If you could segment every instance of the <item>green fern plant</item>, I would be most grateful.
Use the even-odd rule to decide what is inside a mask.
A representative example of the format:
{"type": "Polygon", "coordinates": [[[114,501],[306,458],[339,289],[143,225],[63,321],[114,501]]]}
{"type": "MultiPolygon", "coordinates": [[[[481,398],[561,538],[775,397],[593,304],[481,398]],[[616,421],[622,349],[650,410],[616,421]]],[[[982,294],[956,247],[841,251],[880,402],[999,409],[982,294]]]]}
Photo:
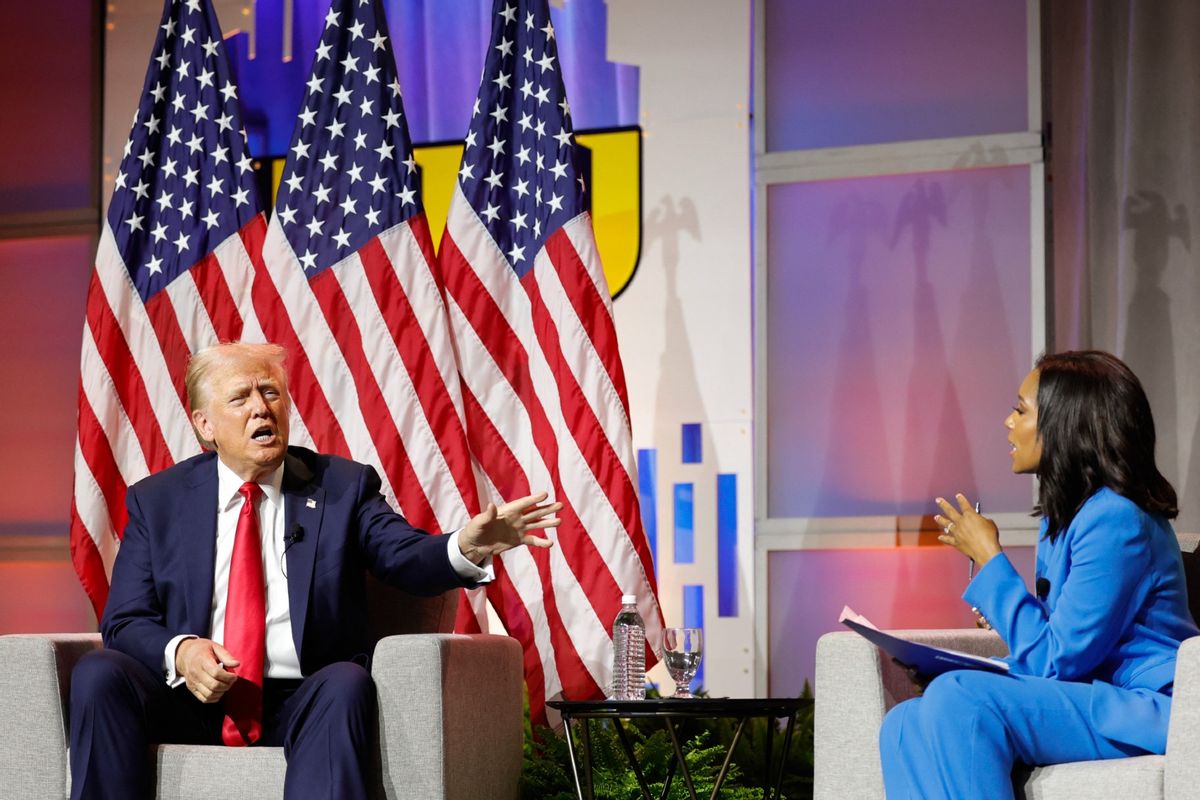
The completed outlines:
{"type": "MultiPolygon", "coordinates": [[[[524,761],[520,787],[522,800],[573,800],[576,796],[566,739],[551,729],[530,724],[526,702],[524,761]]],[[[676,720],[676,730],[697,796],[709,798],[737,725],[733,719],[684,718],[676,720]]],[[[593,794],[599,800],[641,800],[642,794],[611,720],[591,722],[593,794]]],[[[750,719],[743,730],[720,793],[723,800],[762,800],[767,762],[766,751],[768,728],[775,720],[750,719]]],[[[813,717],[811,704],[801,708],[786,754],[781,728],[771,738],[771,785],[781,759],[785,760],[781,795],[788,800],[805,800],[812,797],[812,743],[813,717]]],[[[660,798],[674,759],[673,747],[661,719],[641,718],[622,721],[652,795],[660,798]]],[[[677,768],[667,797],[671,800],[686,800],[689,796],[683,777],[677,768]]],[[[801,697],[812,698],[807,684],[801,697]]]]}

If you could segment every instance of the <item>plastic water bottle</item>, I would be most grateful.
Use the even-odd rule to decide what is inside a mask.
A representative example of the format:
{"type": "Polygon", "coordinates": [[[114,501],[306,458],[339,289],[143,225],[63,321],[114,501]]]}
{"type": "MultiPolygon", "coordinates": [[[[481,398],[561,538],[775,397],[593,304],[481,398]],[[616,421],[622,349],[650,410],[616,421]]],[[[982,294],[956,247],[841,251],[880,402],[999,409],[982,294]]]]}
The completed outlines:
{"type": "Polygon", "coordinates": [[[622,596],[622,607],[614,621],[612,635],[614,648],[613,673],[611,700],[645,700],[645,627],[636,606],[637,595],[627,594],[622,596]]]}

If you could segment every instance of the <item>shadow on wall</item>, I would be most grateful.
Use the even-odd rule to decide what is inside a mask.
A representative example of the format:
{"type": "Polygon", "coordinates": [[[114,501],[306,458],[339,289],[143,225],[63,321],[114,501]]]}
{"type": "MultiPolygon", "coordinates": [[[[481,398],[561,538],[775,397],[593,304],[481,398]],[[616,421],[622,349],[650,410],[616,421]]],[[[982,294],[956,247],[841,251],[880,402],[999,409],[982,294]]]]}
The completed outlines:
{"type": "MultiPolygon", "coordinates": [[[[682,423],[708,422],[697,375],[695,353],[688,335],[679,289],[680,269],[680,241],[685,236],[698,243],[702,240],[696,206],[690,197],[675,198],[664,194],[656,206],[646,215],[645,225],[647,249],[660,245],[665,285],[662,323],[665,332],[664,345],[659,367],[654,420],[657,440],[669,443],[682,423]]],[[[712,443],[708,425],[703,425],[702,453],[711,453],[712,443]]],[[[670,459],[669,451],[663,457],[670,459]]]]}
{"type": "Polygon", "coordinates": [[[1164,287],[1172,239],[1179,239],[1186,250],[1190,250],[1190,229],[1186,207],[1179,203],[1172,209],[1163,195],[1157,191],[1139,190],[1126,196],[1122,203],[1121,229],[1130,232],[1134,285],[1126,316],[1122,356],[1140,379],[1150,398],[1156,425],[1157,440],[1156,457],[1160,469],[1176,486],[1182,496],[1189,495],[1188,486],[1200,480],[1196,462],[1200,456],[1194,443],[1191,450],[1192,463],[1185,475],[1182,470],[1179,440],[1183,430],[1177,404],[1177,384],[1175,372],[1175,346],[1170,298],[1164,287]]]}
{"type": "MultiPolygon", "coordinates": [[[[948,496],[961,491],[977,502],[988,487],[980,487],[971,453],[963,408],[986,409],[995,403],[992,386],[1010,385],[1014,393],[1021,377],[1012,370],[1015,359],[1008,316],[1004,307],[990,222],[990,199],[994,189],[1009,189],[1013,178],[1009,171],[980,169],[1007,166],[1007,158],[999,147],[989,153],[976,144],[955,163],[956,169],[972,169],[970,181],[951,172],[945,198],[938,183],[931,186],[919,177],[897,211],[892,240],[893,250],[904,228],[911,228],[915,276],[914,311],[914,347],[917,355],[910,383],[906,419],[905,466],[901,497],[930,497],[930,514],[934,495],[948,496]],[[933,221],[946,227],[950,212],[968,213],[969,249],[966,280],[959,302],[966,313],[950,313],[954,309],[938,308],[927,265],[933,221]],[[957,319],[957,325],[947,340],[942,337],[941,319],[957,319]],[[1004,370],[1008,375],[972,378],[972,372],[1004,370]]],[[[910,560],[902,560],[892,590],[897,603],[919,591],[920,577],[909,572],[910,560]]],[[[1002,447],[1000,419],[996,419],[997,451],[1002,447]]]]}
{"type": "MultiPolygon", "coordinates": [[[[957,400],[961,402],[961,408],[982,409],[999,405],[1003,412],[994,419],[985,419],[987,441],[995,444],[988,449],[1003,458],[1008,449],[1003,421],[1008,412],[1008,397],[1015,397],[1019,384],[1032,364],[1031,352],[1016,353],[1013,342],[1025,339],[1012,331],[1010,310],[1005,306],[1000,276],[1002,265],[998,263],[991,210],[993,196],[1017,188],[1014,174],[1006,168],[1009,159],[998,146],[987,152],[976,143],[955,163],[956,169],[971,169],[969,173],[951,174],[948,201],[950,209],[960,208],[964,201],[969,215],[969,251],[966,283],[961,302],[970,313],[958,315],[958,325],[950,338],[950,366],[961,374],[965,371],[988,371],[990,380],[959,380],[957,400]],[[1010,393],[998,405],[993,386],[1001,385],[1010,393]]],[[[975,486],[975,478],[970,476],[970,482],[946,491],[982,491],[988,487],[975,486]]]]}
{"type": "MultiPolygon", "coordinates": [[[[1002,168],[1008,163],[1002,151],[986,152],[977,146],[963,155],[954,167],[972,172],[931,179],[916,178],[902,195],[890,222],[885,205],[854,191],[833,207],[827,230],[827,243],[845,241],[847,280],[829,406],[827,456],[814,506],[819,510],[863,488],[876,498],[900,498],[888,509],[865,497],[861,513],[912,513],[900,503],[922,498],[932,498],[957,492],[979,499],[979,477],[968,439],[967,410],[996,408],[995,385],[1017,388],[1031,354],[1013,352],[1014,337],[1004,302],[991,219],[991,194],[1012,190],[1016,176],[1002,168]],[[889,357],[888,343],[877,347],[870,323],[871,308],[887,308],[890,301],[871,279],[868,255],[872,241],[886,243],[900,269],[911,269],[913,309],[911,323],[913,362],[907,381],[902,439],[897,463],[888,451],[888,405],[877,369],[877,356],[889,357]],[[930,257],[937,247],[938,231],[949,228],[962,231],[968,244],[966,265],[930,257]],[[962,293],[948,295],[936,286],[955,278],[946,269],[957,270],[962,293]],[[990,371],[989,380],[963,379],[975,369],[990,371]],[[911,262],[902,250],[911,247],[911,262]],[[858,452],[845,452],[858,443],[858,452]]],[[[910,561],[901,559],[878,599],[900,606],[919,589],[920,576],[909,571],[910,561]]],[[[1003,449],[1002,415],[993,421],[997,452],[1003,449]]]]}
{"type": "MultiPolygon", "coordinates": [[[[672,564],[705,563],[710,557],[700,553],[715,553],[716,533],[714,518],[717,468],[711,422],[705,406],[696,364],[704,354],[696,352],[688,331],[680,289],[681,281],[696,280],[681,261],[681,245],[685,238],[700,243],[702,236],[696,207],[691,197],[664,195],[645,217],[646,248],[660,247],[664,281],[662,315],[664,341],[659,366],[654,415],[655,439],[659,450],[658,479],[666,513],[658,526],[657,558],[660,580],[660,597],[668,624],[704,624],[703,587],[690,593],[680,572],[672,575],[672,564]],[[683,424],[698,423],[699,441],[689,438],[685,453],[683,424]]],[[[718,319],[705,324],[722,324],[718,319]]]]}
{"type": "Polygon", "coordinates": [[[1004,298],[1013,278],[1002,279],[992,200],[999,195],[1011,196],[1019,181],[1001,152],[987,152],[977,146],[964,153],[951,173],[913,178],[904,184],[894,205],[854,188],[831,207],[824,233],[828,264],[803,269],[841,274],[809,285],[834,287],[835,294],[823,299],[841,310],[823,315],[837,330],[802,330],[797,334],[829,341],[829,375],[798,376],[801,381],[828,381],[830,388],[823,403],[819,471],[806,512],[813,516],[918,513],[914,504],[944,493],[1012,492],[1010,488],[992,485],[1005,454],[1003,414],[1031,359],[1016,343],[1028,339],[1024,330],[1014,332],[1004,298]],[[888,255],[871,257],[884,245],[888,255]],[[911,362],[897,365],[901,353],[911,362]],[[908,312],[901,305],[911,293],[908,312]]]}
{"type": "Polygon", "coordinates": [[[902,450],[904,467],[900,477],[901,497],[928,497],[937,492],[965,491],[973,495],[977,489],[968,446],[967,430],[941,325],[942,317],[949,315],[937,305],[936,290],[929,276],[929,257],[934,224],[944,228],[947,224],[947,202],[940,183],[917,178],[898,206],[889,247],[894,251],[907,230],[910,236],[914,269],[913,314],[913,363],[908,384],[905,419],[905,436],[902,450]],[[958,488],[938,487],[939,482],[952,477],[958,488]]]}
{"type": "Polygon", "coordinates": [[[865,262],[872,241],[887,242],[887,215],[882,203],[865,198],[856,190],[833,208],[826,235],[827,243],[845,240],[848,278],[841,317],[843,324],[837,347],[838,354],[828,410],[828,441],[824,452],[832,455],[826,458],[815,504],[820,507],[822,499],[838,495],[854,487],[866,487],[883,497],[897,497],[888,444],[883,399],[877,367],[877,356],[872,326],[864,323],[863,314],[871,305],[873,281],[863,274],[871,269],[865,262]],[[872,447],[847,447],[847,443],[870,442],[872,447]]]}

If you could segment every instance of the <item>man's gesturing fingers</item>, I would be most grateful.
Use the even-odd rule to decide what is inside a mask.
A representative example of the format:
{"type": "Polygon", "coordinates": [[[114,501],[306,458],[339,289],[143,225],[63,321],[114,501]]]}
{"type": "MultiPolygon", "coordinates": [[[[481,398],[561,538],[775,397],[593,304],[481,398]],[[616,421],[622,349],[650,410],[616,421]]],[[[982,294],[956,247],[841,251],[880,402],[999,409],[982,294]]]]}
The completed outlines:
{"type": "Polygon", "coordinates": [[[481,513],[472,518],[459,534],[459,547],[464,556],[476,564],[482,563],[484,558],[521,545],[545,548],[553,545],[550,539],[534,535],[528,531],[557,527],[561,521],[552,515],[563,507],[561,503],[544,503],[548,495],[543,492],[505,503],[497,507],[490,503],[481,513]]]}
{"type": "Polygon", "coordinates": [[[564,507],[562,502],[557,502],[541,505],[540,501],[545,499],[545,494],[537,496],[541,499],[526,498],[533,501],[522,510],[519,526],[522,542],[527,545],[542,548],[552,547],[553,542],[550,538],[534,535],[528,531],[541,530],[558,527],[562,521],[554,515],[564,507]]]}

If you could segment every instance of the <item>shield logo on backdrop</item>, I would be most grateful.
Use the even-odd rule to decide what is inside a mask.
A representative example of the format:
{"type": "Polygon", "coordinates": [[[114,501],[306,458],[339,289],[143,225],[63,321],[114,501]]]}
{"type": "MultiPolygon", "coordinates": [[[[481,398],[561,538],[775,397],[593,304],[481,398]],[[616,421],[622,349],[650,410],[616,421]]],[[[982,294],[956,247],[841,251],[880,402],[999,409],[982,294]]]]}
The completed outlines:
{"type": "MultiPolygon", "coordinates": [[[[576,140],[585,150],[590,207],[597,244],[611,296],[615,299],[625,290],[633,278],[639,262],[642,239],[642,158],[641,147],[642,131],[639,125],[577,132],[576,140]]],[[[422,198],[435,248],[439,245],[463,150],[462,141],[414,146],[414,156],[421,173],[422,198]]],[[[286,159],[281,158],[257,160],[264,166],[260,174],[270,177],[269,194],[272,206],[286,159]]]]}
{"type": "MultiPolygon", "coordinates": [[[[611,295],[615,299],[629,284],[635,273],[640,255],[642,231],[641,180],[641,128],[637,126],[576,132],[576,140],[586,151],[588,197],[598,247],[611,295]]],[[[463,150],[462,142],[414,146],[414,157],[420,168],[425,209],[435,245],[439,243],[463,150]]]]}

